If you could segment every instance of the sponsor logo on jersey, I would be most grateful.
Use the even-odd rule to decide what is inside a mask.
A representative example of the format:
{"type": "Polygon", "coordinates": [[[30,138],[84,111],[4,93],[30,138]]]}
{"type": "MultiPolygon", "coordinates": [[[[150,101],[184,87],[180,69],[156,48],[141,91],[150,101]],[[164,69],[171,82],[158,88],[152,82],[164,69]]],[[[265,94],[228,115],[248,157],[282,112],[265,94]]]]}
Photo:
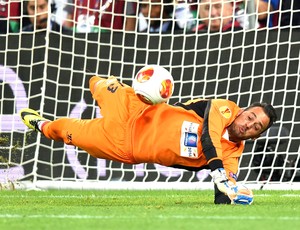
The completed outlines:
{"type": "Polygon", "coordinates": [[[191,133],[185,133],[184,144],[185,146],[190,147],[197,147],[197,134],[191,133]]]}
{"type": "Polygon", "coordinates": [[[227,106],[223,106],[219,108],[220,113],[227,119],[229,119],[231,116],[231,111],[227,106]]]}
{"type": "Polygon", "coordinates": [[[184,121],[181,128],[181,139],[180,144],[181,148],[180,155],[184,157],[193,158],[198,158],[198,147],[197,149],[198,141],[198,132],[199,124],[191,122],[185,121],[184,121]]]}
{"type": "Polygon", "coordinates": [[[196,150],[195,149],[195,148],[190,147],[186,147],[185,149],[184,147],[184,152],[187,154],[183,156],[186,156],[184,157],[197,158],[198,155],[196,150]]]}

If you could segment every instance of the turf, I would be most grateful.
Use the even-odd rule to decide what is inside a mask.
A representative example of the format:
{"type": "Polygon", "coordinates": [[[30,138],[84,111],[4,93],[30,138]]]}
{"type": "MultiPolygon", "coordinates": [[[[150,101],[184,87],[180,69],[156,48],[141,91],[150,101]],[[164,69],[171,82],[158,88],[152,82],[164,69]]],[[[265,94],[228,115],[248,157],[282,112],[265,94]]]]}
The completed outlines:
{"type": "Polygon", "coordinates": [[[206,229],[262,229],[266,230],[287,229],[285,230],[299,229],[300,223],[300,191],[255,191],[255,200],[252,206],[230,205],[213,205],[213,191],[165,191],[132,191],[128,190],[116,191],[18,191],[0,191],[0,229],[49,229],[53,230],[64,229],[72,230],[81,229],[136,229],[143,230],[152,229],[156,230],[163,229],[179,229],[183,230],[206,229]]]}

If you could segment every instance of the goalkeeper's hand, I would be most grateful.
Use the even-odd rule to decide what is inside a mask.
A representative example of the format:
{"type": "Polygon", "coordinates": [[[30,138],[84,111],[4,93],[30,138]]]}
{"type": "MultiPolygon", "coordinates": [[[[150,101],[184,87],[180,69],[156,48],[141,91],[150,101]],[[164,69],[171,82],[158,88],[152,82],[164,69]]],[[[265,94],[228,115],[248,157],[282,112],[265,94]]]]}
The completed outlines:
{"type": "Polygon", "coordinates": [[[226,170],[225,172],[224,168],[219,168],[211,172],[211,174],[210,174],[213,180],[217,187],[220,191],[228,196],[233,203],[233,201],[236,197],[237,199],[237,187],[233,182],[229,181],[226,175],[226,170]]]}
{"type": "Polygon", "coordinates": [[[237,195],[236,198],[232,199],[231,205],[232,204],[250,205],[251,205],[253,201],[253,194],[252,190],[242,185],[238,185],[240,186],[236,186],[237,191],[237,195]]]}

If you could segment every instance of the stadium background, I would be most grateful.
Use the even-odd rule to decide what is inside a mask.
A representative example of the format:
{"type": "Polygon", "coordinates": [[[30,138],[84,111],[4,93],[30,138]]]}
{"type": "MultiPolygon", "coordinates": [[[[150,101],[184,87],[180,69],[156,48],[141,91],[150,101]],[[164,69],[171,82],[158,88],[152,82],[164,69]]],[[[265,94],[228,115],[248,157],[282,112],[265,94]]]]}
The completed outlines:
{"type": "MultiPolygon", "coordinates": [[[[47,41],[43,33],[0,36],[0,65],[8,67],[17,73],[23,84],[29,99],[29,107],[36,109],[40,109],[43,94],[44,112],[58,116],[68,116],[66,107],[65,99],[74,107],[82,100],[82,93],[84,93],[84,99],[88,106],[81,116],[88,118],[92,116],[92,107],[94,103],[88,90],[88,81],[90,73],[96,73],[102,76],[114,75],[124,77],[124,83],[131,84],[130,80],[139,69],[146,64],[156,63],[162,65],[173,66],[172,73],[176,82],[174,96],[169,103],[174,103],[177,99],[186,100],[193,95],[211,95],[215,92],[222,97],[237,101],[240,106],[244,107],[248,105],[250,91],[253,101],[262,99],[275,102],[274,106],[283,105],[278,110],[282,121],[287,129],[292,130],[291,137],[298,136],[300,129],[299,124],[293,124],[293,119],[299,122],[300,116],[299,77],[299,43],[300,31],[288,29],[284,30],[260,31],[232,34],[200,35],[175,35],[154,36],[119,33],[88,34],[76,34],[75,37],[61,36],[50,32],[47,41]],[[47,82],[44,86],[44,76],[47,76],[47,82]],[[81,75],[83,70],[87,76],[81,75]],[[181,74],[184,78],[179,82],[181,74]],[[207,82],[203,83],[204,75],[207,82]],[[215,63],[219,65],[206,65],[215,63]]],[[[49,176],[54,178],[59,176],[63,173],[65,178],[74,178],[74,171],[69,167],[63,169],[61,165],[55,164],[66,160],[61,149],[56,150],[55,158],[49,159],[48,148],[40,147],[39,160],[52,162],[53,167],[49,165],[37,166],[40,179],[49,176]]],[[[19,100],[8,84],[1,84],[1,91],[5,97],[2,106],[3,115],[12,115],[16,112],[15,100],[19,100]]],[[[25,175],[31,171],[36,161],[30,161],[34,156],[36,145],[27,148],[22,160],[24,164],[25,175]]],[[[297,152],[299,147],[299,139],[291,139],[289,144],[282,147],[286,151],[297,152]]],[[[167,179],[162,175],[157,175],[157,172],[150,172],[146,180],[152,180],[158,177],[159,182],[167,179]]],[[[145,180],[135,176],[130,172],[125,172],[124,180],[145,180]]],[[[121,172],[111,172],[99,179],[119,177],[121,172]]],[[[89,169],[88,178],[95,179],[99,176],[95,169],[89,169]]],[[[95,161],[83,157],[79,160],[84,164],[95,165],[95,161]]],[[[33,133],[27,140],[28,145],[36,141],[36,137],[33,133]]],[[[14,138],[22,140],[24,134],[15,134],[14,138]]],[[[42,143],[46,145],[51,142],[42,138],[42,143]]],[[[20,162],[19,156],[14,156],[15,162],[20,162]]],[[[253,148],[249,142],[245,150],[253,148]]],[[[187,171],[185,180],[189,180],[190,175],[187,171]]],[[[53,146],[63,147],[59,142],[53,146]]]]}

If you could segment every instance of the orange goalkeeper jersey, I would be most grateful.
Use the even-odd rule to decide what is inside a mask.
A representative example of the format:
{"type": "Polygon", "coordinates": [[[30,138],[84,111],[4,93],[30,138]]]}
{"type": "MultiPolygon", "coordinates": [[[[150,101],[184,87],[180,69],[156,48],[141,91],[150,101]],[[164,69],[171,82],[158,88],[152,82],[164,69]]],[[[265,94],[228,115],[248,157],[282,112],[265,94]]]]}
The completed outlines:
{"type": "Polygon", "coordinates": [[[209,167],[213,170],[223,166],[228,174],[236,174],[238,169],[238,160],[244,148],[244,143],[234,143],[228,140],[227,128],[234,120],[240,109],[235,103],[224,99],[200,100],[191,100],[185,103],[173,105],[169,105],[165,103],[153,106],[146,105],[138,99],[132,88],[119,82],[114,78],[104,79],[96,76],[90,79],[90,91],[101,109],[102,118],[84,120],[72,118],[61,118],[43,125],[43,134],[48,138],[74,145],[86,151],[95,157],[114,160],[130,164],[143,163],[157,163],[162,165],[182,168],[190,170],[198,170],[209,167]]]}
{"type": "Polygon", "coordinates": [[[238,167],[238,160],[242,153],[244,148],[244,143],[234,143],[228,140],[227,128],[233,121],[240,109],[236,104],[230,101],[221,99],[205,100],[198,99],[189,101],[183,104],[179,104],[172,106],[165,104],[154,106],[149,106],[139,115],[133,123],[132,136],[132,148],[133,156],[137,162],[149,162],[193,170],[198,170],[209,165],[208,163],[217,159],[222,160],[224,167],[228,173],[237,173],[238,167]],[[206,154],[202,151],[206,148],[206,154]]]}

